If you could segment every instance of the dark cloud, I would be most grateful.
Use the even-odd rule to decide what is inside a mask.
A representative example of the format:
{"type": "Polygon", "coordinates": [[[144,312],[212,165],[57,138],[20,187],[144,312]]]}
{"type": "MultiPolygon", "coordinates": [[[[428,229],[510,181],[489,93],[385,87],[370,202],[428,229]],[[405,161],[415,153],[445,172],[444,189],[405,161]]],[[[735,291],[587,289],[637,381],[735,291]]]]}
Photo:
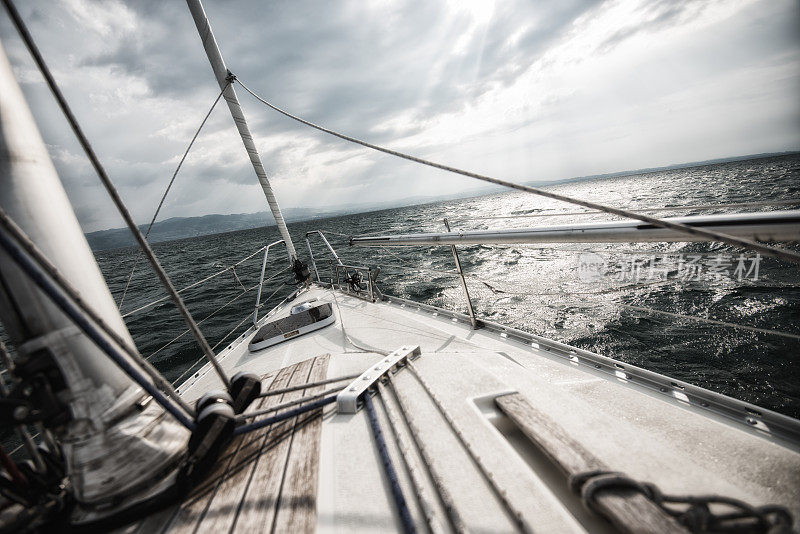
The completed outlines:
{"type": "Polygon", "coordinates": [[[623,42],[639,34],[658,31],[660,29],[681,24],[689,17],[698,15],[697,8],[701,11],[711,3],[707,0],[675,0],[667,2],[657,3],[642,8],[643,16],[636,24],[622,26],[603,42],[598,45],[597,49],[599,53],[607,53],[623,42]]]}
{"type": "MultiPolygon", "coordinates": [[[[717,156],[722,147],[755,146],[757,124],[780,124],[781,132],[769,131],[777,150],[800,143],[798,106],[787,104],[800,85],[797,66],[800,44],[795,22],[800,8],[766,0],[742,8],[698,0],[659,2],[602,2],[595,0],[472,2],[396,2],[392,3],[234,0],[205,4],[228,67],[248,85],[276,105],[316,122],[352,135],[454,164],[523,179],[564,178],[563,172],[588,174],[684,160],[707,144],[703,158],[717,156]],[[642,38],[660,51],[660,61],[672,61],[670,69],[635,55],[616,59],[626,41],[642,38]],[[728,117],[749,117],[753,126],[746,132],[723,126],[728,117]],[[677,38],[667,36],[705,17],[704,25],[677,38]],[[699,125],[693,137],[668,121],[699,125]],[[602,19],[609,12],[630,6],[624,17],[602,19]],[[653,132],[646,148],[633,132],[653,132]]],[[[148,220],[183,151],[218,91],[186,4],[180,1],[38,0],[19,5],[68,99],[137,219],[148,220]]],[[[264,107],[238,87],[238,92],[267,169],[285,206],[353,202],[352,194],[399,198],[465,184],[464,180],[377,154],[311,130],[264,107]],[[311,194],[324,185],[324,199],[311,194]]],[[[215,111],[184,165],[163,217],[264,210],[259,187],[223,101],[215,111]]],[[[96,181],[6,18],[0,15],[0,35],[80,218],[90,230],[118,224],[96,181]]]]}

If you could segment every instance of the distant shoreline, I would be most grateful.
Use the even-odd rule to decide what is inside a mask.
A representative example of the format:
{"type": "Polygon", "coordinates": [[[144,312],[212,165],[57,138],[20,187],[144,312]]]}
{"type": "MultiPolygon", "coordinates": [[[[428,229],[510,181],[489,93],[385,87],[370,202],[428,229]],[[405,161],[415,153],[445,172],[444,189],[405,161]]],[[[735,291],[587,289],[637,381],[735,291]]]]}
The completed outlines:
{"type": "MultiPolygon", "coordinates": [[[[150,236],[150,242],[155,243],[258,228],[266,228],[275,226],[267,212],[243,214],[215,214],[193,217],[174,217],[155,223],[150,236]]],[[[289,208],[284,210],[284,215],[288,223],[365,213],[416,205],[481,196],[500,192],[505,189],[500,186],[479,187],[448,195],[408,197],[394,201],[378,203],[314,209],[298,208],[289,208]]],[[[694,168],[712,165],[800,155],[800,151],[755,154],[654,167],[594,175],[575,177],[552,181],[529,181],[525,184],[541,187],[560,185],[567,183],[606,179],[668,171],[694,168]]],[[[134,246],[135,242],[127,228],[115,228],[86,233],[85,236],[94,252],[134,246]]],[[[139,225],[142,231],[146,231],[146,225],[139,225]]]]}

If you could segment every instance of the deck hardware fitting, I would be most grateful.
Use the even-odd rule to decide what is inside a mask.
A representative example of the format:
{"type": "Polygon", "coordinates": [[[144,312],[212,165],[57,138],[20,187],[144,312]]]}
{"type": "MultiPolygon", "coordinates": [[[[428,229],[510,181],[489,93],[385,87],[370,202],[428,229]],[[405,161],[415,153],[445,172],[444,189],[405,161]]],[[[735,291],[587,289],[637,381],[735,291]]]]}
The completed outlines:
{"type": "Polygon", "coordinates": [[[394,367],[400,365],[409,359],[421,355],[421,350],[419,346],[404,346],[396,350],[390,354],[374,367],[380,369],[373,374],[374,368],[368,369],[352,382],[349,387],[344,390],[337,395],[337,408],[339,413],[353,414],[357,412],[358,406],[357,402],[358,398],[382,376],[388,372],[394,367]]]}
{"type": "Polygon", "coordinates": [[[686,403],[690,403],[690,400],[686,394],[680,391],[673,391],[672,395],[676,400],[681,401],[686,403]]]}

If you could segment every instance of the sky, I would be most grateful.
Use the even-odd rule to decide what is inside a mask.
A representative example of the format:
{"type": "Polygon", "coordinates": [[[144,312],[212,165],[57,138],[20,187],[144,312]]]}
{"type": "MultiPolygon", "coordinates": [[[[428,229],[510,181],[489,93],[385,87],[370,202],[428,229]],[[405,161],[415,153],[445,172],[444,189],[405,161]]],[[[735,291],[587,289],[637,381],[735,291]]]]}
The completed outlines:
{"type": "MultiPolygon", "coordinates": [[[[534,3],[529,0],[333,1],[206,0],[205,7],[228,67],[249,87],[279,107],[344,133],[435,161],[518,182],[554,180],[732,156],[800,150],[800,2],[796,0],[555,1],[534,3]]],[[[80,122],[137,222],[148,222],[189,141],[219,92],[186,4],[181,1],[17,0],[18,7],[80,122]]],[[[358,147],[304,127],[264,107],[240,88],[236,89],[279,202],[284,207],[328,207],[452,193],[475,188],[479,183],[358,147]]],[[[185,162],[159,218],[264,211],[267,204],[226,107],[218,104],[185,162]]],[[[85,232],[123,225],[74,139],[6,15],[0,11],[0,38],[85,232]]]]}

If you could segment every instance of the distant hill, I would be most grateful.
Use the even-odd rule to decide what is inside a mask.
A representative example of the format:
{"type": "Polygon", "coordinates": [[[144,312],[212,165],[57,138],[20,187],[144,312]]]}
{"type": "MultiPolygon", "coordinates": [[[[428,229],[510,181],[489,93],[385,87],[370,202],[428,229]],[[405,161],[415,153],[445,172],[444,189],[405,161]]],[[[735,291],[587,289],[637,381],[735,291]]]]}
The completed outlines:
{"type": "MultiPolygon", "coordinates": [[[[270,226],[274,226],[273,219],[267,211],[254,213],[221,215],[217,214],[194,217],[176,217],[155,223],[149,237],[149,242],[161,242],[212,234],[270,226]]],[[[455,194],[427,196],[415,196],[389,201],[340,205],[341,206],[318,208],[287,208],[283,210],[285,219],[290,222],[372,211],[496,193],[505,190],[500,186],[485,186],[461,191],[455,194]]],[[[555,181],[530,181],[526,185],[539,186],[555,185],[569,182],[618,177],[732,162],[800,154],[800,152],[783,152],[781,153],[759,154],[686,163],[605,174],[578,177],[555,181]]],[[[135,245],[135,241],[127,228],[118,228],[87,233],[86,237],[92,250],[104,250],[135,245]]],[[[141,232],[146,232],[146,225],[140,225],[141,232]]]]}
{"type": "MultiPolygon", "coordinates": [[[[214,214],[196,217],[173,217],[154,224],[148,239],[152,243],[269,226],[274,226],[274,220],[268,211],[224,215],[214,214]]],[[[432,196],[417,196],[388,201],[344,205],[324,208],[287,208],[282,211],[287,222],[293,222],[387,209],[486,194],[502,190],[498,185],[463,191],[455,194],[432,196]]],[[[96,251],[131,246],[136,244],[128,228],[117,228],[86,233],[86,237],[91,248],[96,251]]],[[[140,230],[145,233],[148,225],[139,225],[140,230]]]]}

